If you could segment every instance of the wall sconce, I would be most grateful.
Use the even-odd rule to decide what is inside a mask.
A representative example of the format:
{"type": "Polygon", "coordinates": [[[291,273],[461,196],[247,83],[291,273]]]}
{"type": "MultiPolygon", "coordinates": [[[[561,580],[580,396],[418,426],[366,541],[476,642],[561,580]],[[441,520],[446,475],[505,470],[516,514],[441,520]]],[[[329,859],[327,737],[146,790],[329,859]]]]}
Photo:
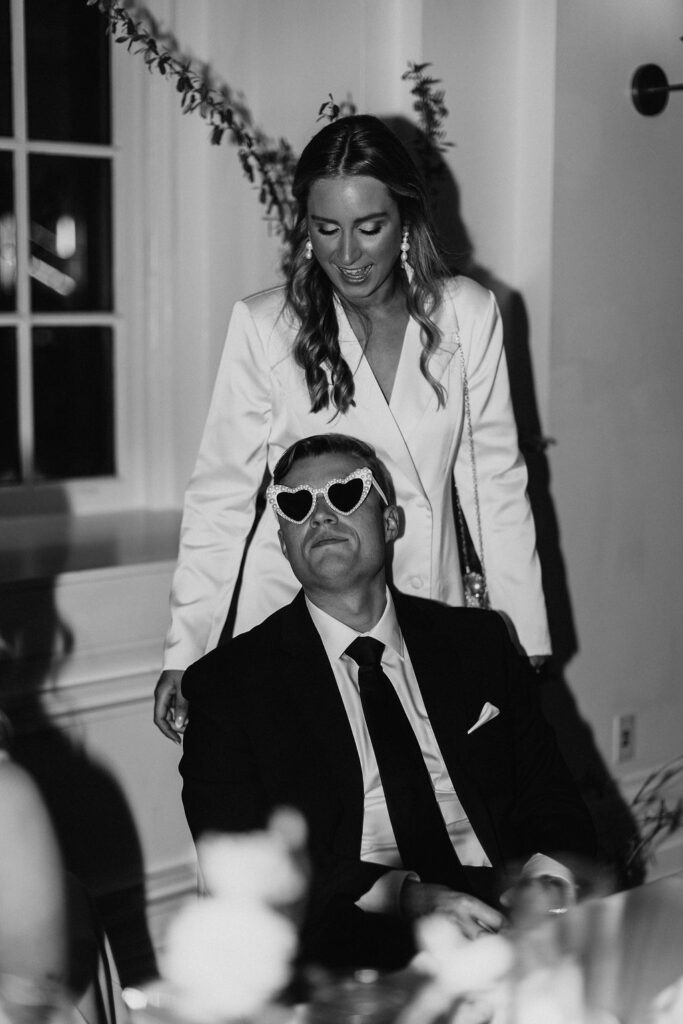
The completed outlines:
{"type": "Polygon", "coordinates": [[[668,97],[670,92],[683,90],[683,83],[670,86],[665,72],[656,64],[646,64],[638,67],[634,73],[631,82],[631,97],[636,110],[644,116],[656,116],[664,110],[668,102],[668,97]]]}

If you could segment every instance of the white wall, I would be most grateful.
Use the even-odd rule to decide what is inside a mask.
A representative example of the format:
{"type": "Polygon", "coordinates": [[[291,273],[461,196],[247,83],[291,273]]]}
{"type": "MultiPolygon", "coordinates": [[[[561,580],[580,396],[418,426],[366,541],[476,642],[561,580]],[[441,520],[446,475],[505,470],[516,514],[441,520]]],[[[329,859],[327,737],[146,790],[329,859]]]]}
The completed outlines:
{"type": "MultiPolygon", "coordinates": [[[[683,102],[676,92],[663,115],[649,120],[637,114],[629,99],[630,79],[638,64],[659,62],[673,83],[683,80],[679,3],[674,0],[574,0],[570,3],[529,0],[462,2],[426,0],[422,47],[444,82],[450,111],[449,136],[457,143],[447,159],[460,191],[460,214],[474,245],[475,262],[488,270],[499,284],[518,291],[528,314],[528,345],[542,432],[558,442],[547,451],[551,485],[540,510],[543,532],[559,527],[558,559],[549,561],[552,587],[561,591],[562,560],[567,572],[567,600],[560,609],[569,650],[573,624],[578,651],[565,669],[567,691],[555,716],[573,713],[572,700],[594,736],[576,747],[576,770],[591,744],[629,796],[650,769],[682,753],[683,698],[678,678],[683,643],[676,619],[682,600],[679,510],[683,487],[683,414],[678,385],[683,375],[681,257],[683,134],[683,102]],[[613,716],[627,712],[636,714],[636,758],[625,765],[613,763],[613,716]]],[[[661,858],[658,870],[683,864],[680,845],[661,858]]]]}
{"type": "Polygon", "coordinates": [[[680,528],[683,490],[683,412],[679,387],[683,376],[681,258],[683,135],[683,101],[674,93],[664,114],[650,120],[637,114],[629,99],[629,81],[638,64],[659,62],[673,82],[682,80],[681,7],[675,0],[575,2],[558,5],[558,31],[551,388],[549,432],[560,441],[553,453],[554,490],[560,515],[579,639],[579,653],[570,670],[571,680],[603,750],[610,751],[612,715],[626,711],[637,714],[637,770],[682,752],[683,698],[679,678],[683,655],[683,634],[677,621],[683,601],[680,528]]]}
{"type": "Polygon", "coordinates": [[[502,303],[507,288],[522,294],[529,320],[529,344],[532,350],[537,397],[543,420],[548,406],[548,343],[550,323],[555,45],[555,3],[550,0],[481,0],[476,4],[461,0],[425,0],[424,11],[423,48],[445,90],[449,110],[448,135],[455,145],[445,157],[459,191],[460,215],[472,245],[474,262],[500,283],[499,299],[502,303]]]}

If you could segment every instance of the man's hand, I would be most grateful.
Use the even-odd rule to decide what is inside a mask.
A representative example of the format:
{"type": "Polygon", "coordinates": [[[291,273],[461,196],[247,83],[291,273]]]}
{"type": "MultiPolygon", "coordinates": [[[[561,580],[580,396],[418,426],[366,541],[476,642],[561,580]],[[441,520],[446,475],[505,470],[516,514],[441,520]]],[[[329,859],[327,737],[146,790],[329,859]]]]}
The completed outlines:
{"type": "Polygon", "coordinates": [[[409,878],[404,883],[400,899],[400,908],[404,917],[411,920],[434,913],[444,915],[456,924],[466,938],[473,939],[481,935],[498,932],[506,919],[502,914],[475,897],[468,894],[457,892],[443,885],[419,882],[409,878]]]}
{"type": "Polygon", "coordinates": [[[187,723],[189,704],[181,694],[181,683],[183,675],[183,670],[165,670],[161,674],[155,689],[154,721],[156,725],[166,737],[179,744],[187,723]]]}

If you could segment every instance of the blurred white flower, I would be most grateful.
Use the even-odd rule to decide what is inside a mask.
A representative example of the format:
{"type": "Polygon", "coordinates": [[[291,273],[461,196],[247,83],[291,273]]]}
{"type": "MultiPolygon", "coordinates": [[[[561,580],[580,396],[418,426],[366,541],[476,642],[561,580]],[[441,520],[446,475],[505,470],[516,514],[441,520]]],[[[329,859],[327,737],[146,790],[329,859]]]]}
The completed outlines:
{"type": "Polygon", "coordinates": [[[416,923],[416,938],[422,952],[416,962],[416,966],[439,980],[443,987],[453,995],[460,995],[467,992],[487,989],[503,979],[513,964],[514,954],[511,942],[499,935],[485,935],[473,941],[466,938],[455,924],[444,916],[435,914],[421,919],[416,923]]]}
{"type": "Polygon", "coordinates": [[[303,848],[306,838],[306,825],[298,813],[286,810],[275,813],[267,831],[202,837],[197,847],[199,864],[208,895],[182,909],[170,925],[160,971],[171,990],[174,1012],[191,1020],[211,1022],[252,1015],[266,1006],[288,983],[297,947],[297,930],[291,919],[277,909],[302,899],[306,885],[303,848]]]}
{"type": "Polygon", "coordinates": [[[654,1000],[652,1010],[652,1024],[679,1024],[683,1019],[683,975],[677,982],[660,993],[654,1000]]]}
{"type": "Polygon", "coordinates": [[[206,898],[184,908],[171,924],[168,934],[167,950],[162,962],[162,972],[177,993],[176,1010],[192,1019],[201,1020],[227,1019],[256,1013],[288,983],[297,941],[295,926],[277,911],[257,903],[239,903],[223,898],[206,898]]]}
{"type": "Polygon", "coordinates": [[[585,1004],[583,978],[579,964],[572,957],[562,957],[559,961],[548,967],[536,967],[518,981],[514,991],[514,1011],[513,1020],[524,1021],[524,1024],[588,1024],[590,1018],[585,1004]]]}
{"type": "Polygon", "coordinates": [[[206,888],[212,895],[242,902],[256,901],[271,904],[286,904],[299,899],[304,892],[305,878],[294,862],[285,843],[278,834],[264,831],[239,835],[210,834],[202,838],[197,847],[198,860],[206,888]]]}
{"type": "Polygon", "coordinates": [[[420,919],[416,924],[416,939],[421,951],[412,962],[413,968],[432,979],[419,989],[413,1001],[400,1016],[398,1024],[427,1024],[443,1017],[451,1024],[487,1024],[506,1021],[506,1014],[509,1003],[509,976],[514,960],[514,952],[510,943],[500,935],[487,935],[472,941],[464,937],[459,928],[445,916],[436,914],[420,919]]]}

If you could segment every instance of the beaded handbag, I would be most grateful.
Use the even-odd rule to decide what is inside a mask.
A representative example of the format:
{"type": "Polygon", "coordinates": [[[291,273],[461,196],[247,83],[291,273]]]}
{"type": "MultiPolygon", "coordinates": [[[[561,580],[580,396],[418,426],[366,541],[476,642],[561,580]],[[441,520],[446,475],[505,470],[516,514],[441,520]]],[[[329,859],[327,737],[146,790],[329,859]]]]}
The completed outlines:
{"type": "Polygon", "coordinates": [[[457,530],[460,549],[465,607],[485,609],[490,608],[484,560],[483,536],[482,529],[474,444],[468,381],[463,352],[460,345],[459,350],[462,368],[464,409],[467,429],[470,461],[472,472],[478,552],[475,548],[466,523],[456,487],[454,490],[454,500],[457,519],[457,530]]]}

